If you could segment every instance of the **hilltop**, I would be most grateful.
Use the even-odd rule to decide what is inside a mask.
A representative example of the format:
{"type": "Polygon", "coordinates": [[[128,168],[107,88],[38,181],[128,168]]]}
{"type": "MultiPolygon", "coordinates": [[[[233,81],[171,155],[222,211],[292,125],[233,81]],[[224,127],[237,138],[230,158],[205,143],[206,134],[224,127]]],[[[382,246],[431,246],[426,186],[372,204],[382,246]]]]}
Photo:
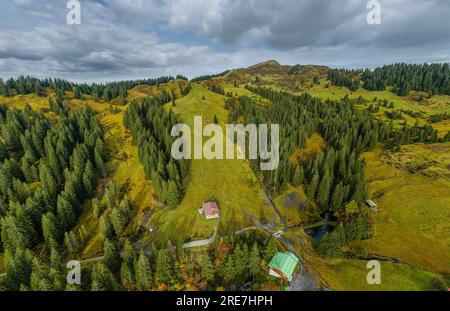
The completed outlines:
{"type": "Polygon", "coordinates": [[[311,86],[315,80],[325,79],[330,69],[330,68],[324,66],[308,65],[282,65],[275,60],[269,60],[251,66],[246,68],[242,68],[229,70],[222,75],[210,79],[209,84],[215,81],[222,84],[233,86],[249,83],[257,80],[260,85],[269,85],[294,92],[306,90],[308,86],[311,86]]]}

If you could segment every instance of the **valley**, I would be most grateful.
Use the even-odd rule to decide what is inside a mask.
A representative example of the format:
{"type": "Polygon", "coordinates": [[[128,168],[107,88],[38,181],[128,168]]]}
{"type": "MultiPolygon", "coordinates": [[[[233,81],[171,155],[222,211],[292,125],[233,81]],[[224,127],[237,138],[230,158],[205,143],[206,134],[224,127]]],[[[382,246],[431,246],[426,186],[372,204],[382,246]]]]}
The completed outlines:
{"type": "MultiPolygon", "coordinates": [[[[403,96],[391,84],[381,91],[364,89],[361,72],[352,73],[359,84],[355,92],[344,86],[333,85],[328,76],[330,69],[322,66],[281,65],[272,60],[248,68],[234,69],[214,77],[189,80],[179,77],[102,86],[104,93],[86,84],[64,86],[49,84],[39,93],[18,94],[18,86],[11,87],[9,96],[0,96],[2,131],[0,135],[2,184],[0,190],[2,245],[0,259],[1,289],[74,289],[61,285],[56,276],[46,277],[64,271],[51,265],[69,259],[81,260],[89,280],[80,290],[299,290],[442,290],[450,283],[450,124],[444,116],[450,112],[450,95],[414,90],[403,96]],[[281,130],[281,166],[273,172],[260,171],[257,159],[191,159],[182,163],[170,158],[170,124],[185,123],[193,129],[194,116],[201,116],[205,125],[215,123],[223,128],[230,123],[279,123],[281,130]],[[300,258],[292,284],[268,275],[268,264],[277,251],[290,251],[300,258]],[[74,215],[59,209],[71,175],[76,175],[80,162],[85,171],[92,163],[95,171],[92,184],[82,175],[72,185],[82,194],[71,205],[74,215]],[[54,133],[55,152],[50,150],[51,138],[41,137],[46,146],[42,151],[34,142],[26,143],[40,129],[36,122],[43,122],[66,134],[54,133]],[[381,285],[368,285],[366,262],[371,259],[381,260],[382,280],[381,285]],[[107,155],[99,162],[89,132],[100,139],[107,155]],[[209,219],[201,209],[206,202],[213,202],[220,211],[217,218],[209,219]],[[11,275],[13,262],[29,266],[31,273],[22,277],[11,275]],[[47,174],[61,176],[51,199],[45,192],[49,184],[47,174]],[[327,230],[317,242],[308,234],[308,229],[326,226],[327,230]],[[41,190],[45,210],[35,212],[34,201],[39,202],[41,190]],[[365,204],[366,198],[375,201],[379,209],[373,212],[365,204]],[[11,235],[17,231],[24,236],[23,241],[11,242],[11,235]],[[54,230],[42,224],[55,217],[54,230]],[[38,266],[37,262],[49,264],[48,271],[38,266]],[[81,145],[86,145],[86,151],[74,151],[81,145]],[[25,168],[37,174],[29,177],[25,168]],[[87,184],[95,186],[90,193],[87,184]]],[[[24,80],[31,86],[35,80],[24,80]]]]}

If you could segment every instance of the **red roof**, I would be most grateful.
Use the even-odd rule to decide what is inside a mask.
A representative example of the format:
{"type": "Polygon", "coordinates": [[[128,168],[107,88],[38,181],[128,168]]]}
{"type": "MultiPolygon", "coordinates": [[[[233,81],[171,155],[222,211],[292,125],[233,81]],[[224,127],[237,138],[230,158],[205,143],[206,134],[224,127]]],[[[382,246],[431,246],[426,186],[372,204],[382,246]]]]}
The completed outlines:
{"type": "Polygon", "coordinates": [[[202,205],[202,210],[205,215],[205,216],[216,215],[214,214],[219,214],[219,209],[218,205],[214,202],[207,202],[202,205]]]}

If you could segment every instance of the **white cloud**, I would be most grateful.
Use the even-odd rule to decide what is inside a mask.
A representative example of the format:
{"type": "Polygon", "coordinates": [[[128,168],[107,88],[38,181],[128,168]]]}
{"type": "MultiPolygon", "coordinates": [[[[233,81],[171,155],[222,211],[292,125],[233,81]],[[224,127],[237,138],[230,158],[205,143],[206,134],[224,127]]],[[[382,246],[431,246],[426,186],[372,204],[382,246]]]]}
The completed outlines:
{"type": "Polygon", "coordinates": [[[32,0],[13,0],[13,3],[20,6],[27,5],[32,3],[32,0]]]}

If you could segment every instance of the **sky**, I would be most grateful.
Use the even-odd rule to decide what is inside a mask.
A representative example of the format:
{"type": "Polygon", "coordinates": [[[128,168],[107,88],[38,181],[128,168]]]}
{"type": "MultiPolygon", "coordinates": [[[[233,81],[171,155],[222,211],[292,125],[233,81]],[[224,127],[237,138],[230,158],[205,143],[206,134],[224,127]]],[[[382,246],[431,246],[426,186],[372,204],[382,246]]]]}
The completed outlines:
{"type": "Polygon", "coordinates": [[[246,67],[272,58],[283,64],[312,64],[351,68],[372,68],[385,64],[400,62],[416,63],[450,62],[450,0],[381,0],[381,24],[369,24],[366,17],[369,12],[367,5],[370,0],[334,0],[330,1],[314,0],[79,0],[81,7],[81,25],[71,25],[66,22],[68,0],[1,0],[0,5],[0,77],[5,78],[20,75],[31,75],[39,77],[58,77],[76,81],[105,81],[144,78],[181,74],[191,78],[199,75],[217,73],[227,69],[246,67]]]}

